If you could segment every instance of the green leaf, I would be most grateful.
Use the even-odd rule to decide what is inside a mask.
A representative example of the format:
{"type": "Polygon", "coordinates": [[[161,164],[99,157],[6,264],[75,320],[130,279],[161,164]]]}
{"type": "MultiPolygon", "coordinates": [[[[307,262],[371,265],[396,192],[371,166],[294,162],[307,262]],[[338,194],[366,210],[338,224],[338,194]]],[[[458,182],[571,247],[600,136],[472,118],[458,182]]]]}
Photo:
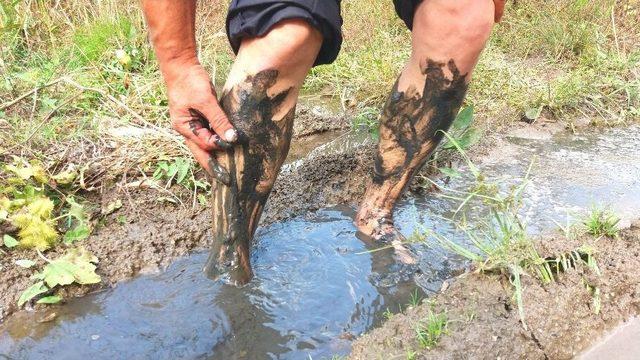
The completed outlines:
{"type": "Polygon", "coordinates": [[[47,296],[40,299],[35,303],[40,304],[56,304],[63,300],[63,298],[59,296],[47,296]]]}
{"type": "Polygon", "coordinates": [[[544,107],[540,106],[535,108],[530,108],[525,111],[525,117],[530,120],[533,121],[537,120],[541,114],[543,108],[544,107]]]}
{"type": "Polygon", "coordinates": [[[44,285],[43,281],[39,281],[24,291],[21,295],[18,301],[18,306],[20,307],[24,305],[24,304],[32,299],[37,296],[48,291],[48,288],[44,285]]]}
{"type": "Polygon", "coordinates": [[[167,172],[167,176],[168,178],[172,178],[177,174],[178,170],[178,165],[175,163],[169,167],[169,168],[167,172]]]}
{"type": "Polygon", "coordinates": [[[83,248],[76,248],[74,249],[69,249],[65,255],[47,264],[41,273],[37,277],[43,279],[49,287],[53,287],[57,285],[68,285],[74,282],[81,284],[93,284],[101,282],[100,276],[95,273],[96,267],[93,263],[97,263],[98,259],[92,254],[83,248]]]}
{"type": "Polygon", "coordinates": [[[81,222],[86,222],[88,218],[88,217],[85,210],[83,206],[76,202],[74,198],[73,197],[69,197],[65,200],[70,206],[70,207],[67,213],[71,216],[77,220],[81,222]]]}
{"type": "Polygon", "coordinates": [[[191,165],[189,161],[183,161],[179,166],[178,171],[178,175],[176,179],[176,182],[180,184],[184,181],[188,174],[190,169],[191,165]]]}
{"type": "Polygon", "coordinates": [[[89,227],[83,223],[79,223],[75,228],[70,230],[65,233],[63,240],[65,244],[69,245],[76,241],[82,240],[87,238],[91,231],[89,227]]]}
{"type": "Polygon", "coordinates": [[[462,130],[467,129],[471,125],[473,118],[474,111],[474,107],[470,105],[461,110],[456,117],[452,125],[452,130],[462,130]]]}
{"type": "Polygon", "coordinates": [[[439,171],[446,176],[452,178],[458,178],[462,176],[462,174],[456,170],[452,168],[446,167],[441,167],[443,168],[439,168],[439,171]]]}
{"type": "Polygon", "coordinates": [[[466,132],[458,139],[457,138],[458,144],[463,150],[466,150],[479,141],[481,137],[481,133],[476,129],[475,128],[471,128],[466,132]]]}
{"type": "Polygon", "coordinates": [[[41,274],[43,279],[49,287],[53,287],[57,285],[67,285],[72,284],[75,280],[74,274],[77,270],[74,265],[65,261],[56,260],[46,265],[41,274]]]}
{"type": "Polygon", "coordinates": [[[52,176],[52,179],[58,184],[63,185],[67,185],[73,183],[77,176],[77,172],[76,172],[72,170],[67,170],[69,171],[64,171],[52,176]]]}
{"type": "Polygon", "coordinates": [[[19,244],[17,240],[11,236],[7,234],[4,234],[3,239],[4,245],[8,248],[13,248],[17,246],[19,244]]]}
{"type": "Polygon", "coordinates": [[[21,260],[16,260],[15,263],[17,265],[24,268],[30,268],[36,264],[34,261],[26,259],[19,259],[21,260]]]}
{"type": "Polygon", "coordinates": [[[101,209],[101,214],[103,215],[107,215],[111,214],[122,207],[122,201],[119,199],[117,200],[109,203],[105,208],[101,209]]]}

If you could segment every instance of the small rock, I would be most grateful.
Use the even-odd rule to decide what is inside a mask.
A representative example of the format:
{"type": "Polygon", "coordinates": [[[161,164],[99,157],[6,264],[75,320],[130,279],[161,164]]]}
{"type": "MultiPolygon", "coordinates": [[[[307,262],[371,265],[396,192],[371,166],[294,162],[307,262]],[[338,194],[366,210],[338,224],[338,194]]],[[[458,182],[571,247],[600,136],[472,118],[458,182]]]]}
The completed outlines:
{"type": "Polygon", "coordinates": [[[36,321],[39,323],[44,323],[53,321],[57,317],[57,313],[56,312],[52,312],[45,315],[41,318],[36,321]]]}

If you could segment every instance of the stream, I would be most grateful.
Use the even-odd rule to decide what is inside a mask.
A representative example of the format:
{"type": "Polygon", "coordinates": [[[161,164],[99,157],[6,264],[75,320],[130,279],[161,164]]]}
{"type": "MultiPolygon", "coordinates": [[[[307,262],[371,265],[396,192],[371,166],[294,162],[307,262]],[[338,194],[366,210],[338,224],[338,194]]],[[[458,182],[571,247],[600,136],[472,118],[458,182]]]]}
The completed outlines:
{"type": "MultiPolygon", "coordinates": [[[[21,312],[0,325],[0,358],[13,359],[148,359],[331,359],[333,355],[348,355],[353,339],[384,321],[386,312],[399,313],[415,296],[426,297],[440,289],[443,281],[459,273],[467,264],[463,259],[425,245],[412,245],[420,257],[419,271],[413,272],[396,263],[390,250],[372,251],[376,247],[358,239],[351,220],[355,210],[349,207],[336,206],[259,229],[252,255],[255,277],[246,287],[238,288],[210,281],[201,272],[207,253],[196,253],[174,263],[162,273],[140,276],[109,289],[53,307],[57,315],[53,321],[38,323],[34,313],[21,312]]],[[[496,150],[478,165],[487,178],[506,187],[519,183],[531,164],[530,183],[526,189],[522,214],[532,235],[551,231],[582,216],[594,205],[609,207],[626,221],[640,215],[640,127],[608,129],[592,134],[572,135],[565,133],[549,137],[511,136],[504,147],[496,150]]],[[[419,226],[464,243],[465,239],[443,218],[451,218],[459,203],[433,193],[412,196],[401,203],[396,214],[396,222],[406,236],[411,235],[419,226]]],[[[473,183],[468,175],[450,181],[445,187],[466,191],[473,183]]],[[[486,210],[476,204],[471,210],[470,220],[482,218],[486,210]]]]}

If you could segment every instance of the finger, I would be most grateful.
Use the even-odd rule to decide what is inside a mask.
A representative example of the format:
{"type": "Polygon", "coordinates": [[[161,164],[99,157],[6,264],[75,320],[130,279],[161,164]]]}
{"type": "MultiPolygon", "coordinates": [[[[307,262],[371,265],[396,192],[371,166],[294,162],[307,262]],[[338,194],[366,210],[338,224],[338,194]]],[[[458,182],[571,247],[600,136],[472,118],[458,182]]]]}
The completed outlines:
{"type": "Polygon", "coordinates": [[[184,117],[176,122],[177,126],[175,127],[177,131],[187,139],[199,146],[202,150],[209,151],[216,151],[229,149],[231,145],[220,138],[217,134],[213,134],[209,129],[205,127],[200,119],[195,117],[184,117]]]}
{"type": "Polygon", "coordinates": [[[229,121],[227,116],[222,109],[214,96],[214,101],[207,106],[202,108],[194,109],[202,115],[208,122],[211,129],[215,133],[219,135],[225,141],[232,143],[236,142],[238,137],[237,132],[229,121]]]}
{"type": "Polygon", "coordinates": [[[215,156],[204,150],[192,141],[186,139],[186,144],[196,160],[205,170],[212,178],[220,182],[225,185],[230,185],[230,176],[227,170],[223,167],[216,161],[215,156]]]}

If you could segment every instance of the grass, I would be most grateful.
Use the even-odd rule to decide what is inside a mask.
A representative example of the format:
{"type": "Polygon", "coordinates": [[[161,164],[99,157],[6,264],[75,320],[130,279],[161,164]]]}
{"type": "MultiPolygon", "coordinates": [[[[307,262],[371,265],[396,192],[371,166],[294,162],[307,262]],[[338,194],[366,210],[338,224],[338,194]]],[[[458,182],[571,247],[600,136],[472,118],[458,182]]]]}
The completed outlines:
{"type": "MultiPolygon", "coordinates": [[[[56,3],[54,7],[42,2],[4,2],[2,8],[0,105],[38,86],[66,75],[81,85],[94,87],[120,99],[132,112],[108,101],[101,94],[85,92],[63,106],[57,108],[78,89],[62,84],[43,89],[0,114],[8,122],[17,141],[22,140],[32,127],[24,119],[39,120],[56,109],[32,140],[44,145],[77,138],[98,138],[104,129],[115,124],[136,123],[134,113],[151,123],[167,126],[166,98],[153,53],[147,43],[143,19],[137,3],[118,0],[107,0],[98,2],[56,3]],[[124,51],[132,60],[123,65],[115,54],[124,51]]],[[[608,0],[597,2],[563,0],[551,2],[537,0],[509,5],[504,21],[497,27],[476,71],[467,102],[475,107],[482,120],[499,115],[501,123],[516,120],[529,110],[540,109],[542,114],[570,118],[587,116],[595,122],[614,123],[638,118],[640,111],[640,78],[637,70],[640,63],[640,31],[633,20],[638,16],[638,4],[633,2],[608,0]]],[[[392,3],[385,0],[375,0],[365,4],[354,0],[343,1],[344,33],[345,40],[342,53],[334,64],[313,69],[304,87],[304,97],[332,97],[359,114],[360,123],[369,124],[376,121],[376,114],[410,51],[410,34],[395,14],[392,3]]],[[[202,2],[200,6],[199,19],[198,37],[201,59],[218,84],[222,83],[233,59],[223,34],[226,4],[202,2]]]]}
{"type": "MultiPolygon", "coordinates": [[[[456,254],[473,262],[478,272],[498,274],[507,278],[513,289],[513,299],[516,304],[523,327],[527,329],[524,305],[522,278],[529,275],[544,284],[554,282],[558,273],[583,265],[590,269],[596,274],[600,273],[593,250],[589,246],[584,246],[571,252],[550,257],[542,257],[534,241],[527,233],[526,224],[520,219],[520,211],[522,207],[521,197],[528,182],[529,170],[520,184],[503,191],[498,184],[490,182],[469,159],[460,145],[451,135],[445,134],[449,141],[466,161],[471,173],[475,179],[475,183],[469,191],[456,191],[446,189],[442,196],[459,201],[460,205],[451,221],[467,238],[467,244],[462,244],[451,239],[425,229],[426,238],[448,251],[456,254]],[[467,223],[464,210],[478,200],[488,210],[489,216],[471,228],[467,223]]],[[[593,227],[602,232],[602,228],[611,229],[617,222],[614,217],[596,212],[591,215],[593,227]]]]}
{"type": "Polygon", "coordinates": [[[417,342],[421,348],[430,350],[436,346],[441,337],[447,333],[448,319],[446,313],[435,313],[430,311],[426,318],[416,325],[415,329],[417,342]]]}
{"type": "Polygon", "coordinates": [[[408,306],[413,307],[419,306],[423,299],[421,295],[419,293],[418,289],[416,289],[411,293],[409,301],[408,306]]]}
{"type": "Polygon", "coordinates": [[[590,212],[582,221],[582,223],[587,233],[597,237],[617,237],[620,230],[618,227],[620,220],[617,216],[608,210],[601,209],[597,207],[593,207],[590,212]]]}

